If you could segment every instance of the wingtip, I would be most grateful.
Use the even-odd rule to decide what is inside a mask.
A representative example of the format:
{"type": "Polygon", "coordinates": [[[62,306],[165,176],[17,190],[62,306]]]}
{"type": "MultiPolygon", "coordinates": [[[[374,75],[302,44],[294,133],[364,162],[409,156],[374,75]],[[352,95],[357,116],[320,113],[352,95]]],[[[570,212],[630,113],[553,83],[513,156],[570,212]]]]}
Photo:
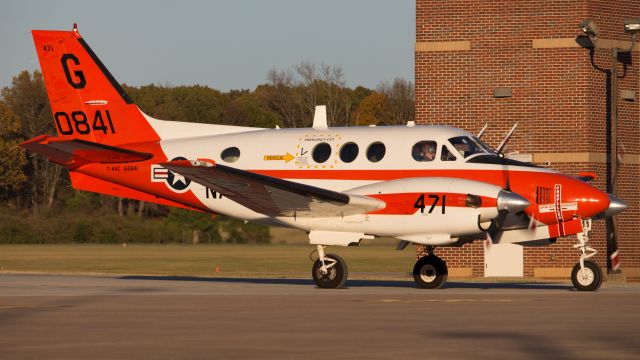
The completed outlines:
{"type": "Polygon", "coordinates": [[[19,144],[20,147],[26,147],[31,144],[38,143],[40,143],[46,140],[51,136],[44,134],[24,141],[19,144]]]}

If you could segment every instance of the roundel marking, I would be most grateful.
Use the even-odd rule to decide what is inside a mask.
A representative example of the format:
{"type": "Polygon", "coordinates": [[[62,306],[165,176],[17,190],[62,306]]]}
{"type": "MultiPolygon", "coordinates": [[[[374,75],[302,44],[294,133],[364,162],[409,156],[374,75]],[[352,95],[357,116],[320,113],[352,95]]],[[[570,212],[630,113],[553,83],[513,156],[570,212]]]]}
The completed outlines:
{"type": "MultiPolygon", "coordinates": [[[[167,178],[166,181],[168,186],[177,192],[181,192],[186,190],[192,181],[181,175],[168,170],[167,178]]],[[[175,157],[170,161],[181,160],[188,160],[183,157],[175,157]]]]}

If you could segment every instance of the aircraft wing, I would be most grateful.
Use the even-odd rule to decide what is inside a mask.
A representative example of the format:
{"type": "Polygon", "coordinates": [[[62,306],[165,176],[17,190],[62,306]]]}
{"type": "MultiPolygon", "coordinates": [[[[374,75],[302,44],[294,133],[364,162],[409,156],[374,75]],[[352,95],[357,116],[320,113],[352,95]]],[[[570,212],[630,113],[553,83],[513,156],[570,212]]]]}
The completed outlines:
{"type": "Polygon", "coordinates": [[[351,195],[293,182],[217,164],[210,160],[177,160],[160,164],[160,165],[193,181],[207,187],[252,210],[272,217],[281,216],[308,217],[329,217],[355,215],[384,208],[386,204],[380,200],[360,195],[351,195]]]}

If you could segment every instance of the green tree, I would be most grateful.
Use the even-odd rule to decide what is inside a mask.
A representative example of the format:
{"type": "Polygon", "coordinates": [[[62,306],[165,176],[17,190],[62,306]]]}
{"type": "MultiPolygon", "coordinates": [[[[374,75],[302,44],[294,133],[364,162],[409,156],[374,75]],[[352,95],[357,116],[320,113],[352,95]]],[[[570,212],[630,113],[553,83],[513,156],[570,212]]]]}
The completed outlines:
{"type": "Polygon", "coordinates": [[[314,113],[316,105],[326,105],[327,121],[329,126],[343,126],[349,124],[353,105],[349,96],[347,88],[345,86],[346,81],[344,72],[341,66],[338,65],[330,66],[323,63],[318,67],[314,64],[310,62],[300,62],[294,67],[299,79],[297,83],[297,92],[301,101],[302,105],[306,107],[310,113],[314,113]]]}
{"type": "Polygon", "coordinates": [[[277,113],[283,121],[284,127],[295,128],[305,126],[303,122],[307,118],[312,116],[308,108],[303,105],[299,86],[297,87],[295,78],[292,71],[284,71],[273,68],[267,73],[267,84],[258,86],[255,91],[273,111],[277,113]]]}
{"type": "Polygon", "coordinates": [[[247,244],[270,243],[271,239],[269,228],[263,225],[242,221],[244,220],[229,218],[220,218],[220,232],[224,242],[229,242],[235,244],[247,244]]]}
{"type": "Polygon", "coordinates": [[[126,86],[125,89],[140,109],[152,117],[165,120],[180,121],[188,121],[182,111],[180,105],[173,95],[173,88],[158,86],[151,84],[139,88],[126,86]]]}
{"type": "Polygon", "coordinates": [[[204,123],[220,123],[222,113],[227,104],[226,96],[217,90],[204,86],[197,85],[191,86],[169,87],[157,86],[152,84],[138,88],[127,86],[124,87],[136,104],[146,113],[153,117],[165,120],[204,123]]]}
{"type": "Polygon", "coordinates": [[[4,101],[0,100],[0,175],[0,198],[4,201],[15,200],[18,196],[17,192],[22,188],[27,178],[23,170],[26,163],[26,159],[23,150],[18,147],[21,129],[21,125],[18,118],[4,101]]]}
{"type": "MultiPolygon", "coordinates": [[[[20,120],[20,126],[21,132],[20,141],[44,134],[54,135],[55,131],[50,107],[41,72],[36,71],[32,74],[27,71],[23,71],[12,79],[12,86],[3,88],[1,92],[3,99],[11,110],[20,120]]],[[[30,208],[35,212],[41,207],[51,208],[61,188],[68,183],[67,171],[63,167],[50,163],[41,156],[30,156],[25,171],[28,178],[29,191],[25,192],[25,200],[30,204],[30,208]]]]}
{"type": "Polygon", "coordinates": [[[210,214],[176,208],[171,208],[167,218],[167,222],[182,230],[183,233],[189,233],[190,241],[195,244],[202,242],[201,238],[203,235],[208,238],[204,241],[213,242],[220,242],[220,236],[218,230],[218,222],[213,220],[211,214],[210,214]]]}
{"type": "Polygon", "coordinates": [[[252,93],[246,92],[229,102],[222,115],[222,122],[225,124],[239,126],[247,126],[269,128],[283,125],[282,121],[276,112],[269,110],[268,105],[264,104],[260,97],[252,93]]]}
{"type": "Polygon", "coordinates": [[[311,125],[316,105],[326,105],[328,126],[348,126],[354,123],[352,115],[361,98],[363,88],[359,87],[356,91],[345,86],[345,75],[343,69],[337,65],[331,66],[324,64],[319,65],[309,62],[301,62],[293,67],[294,71],[271,69],[267,75],[267,85],[256,88],[256,92],[267,99],[267,103],[283,120],[285,126],[292,127],[307,127],[311,125]]]}
{"type": "Polygon", "coordinates": [[[395,78],[393,82],[389,83],[385,81],[381,82],[377,87],[377,91],[384,94],[387,98],[394,123],[400,124],[404,124],[408,121],[414,120],[415,116],[414,93],[414,87],[413,83],[401,78],[395,78]]]}
{"type": "Polygon", "coordinates": [[[183,115],[184,121],[200,123],[220,123],[223,111],[227,104],[225,96],[220,92],[205,86],[196,85],[194,86],[185,86],[177,87],[172,89],[172,95],[180,108],[183,115]]]}
{"type": "Polygon", "coordinates": [[[373,91],[360,102],[355,113],[356,123],[361,126],[368,125],[377,125],[393,123],[393,117],[390,110],[388,100],[384,94],[374,91],[373,91]]]}

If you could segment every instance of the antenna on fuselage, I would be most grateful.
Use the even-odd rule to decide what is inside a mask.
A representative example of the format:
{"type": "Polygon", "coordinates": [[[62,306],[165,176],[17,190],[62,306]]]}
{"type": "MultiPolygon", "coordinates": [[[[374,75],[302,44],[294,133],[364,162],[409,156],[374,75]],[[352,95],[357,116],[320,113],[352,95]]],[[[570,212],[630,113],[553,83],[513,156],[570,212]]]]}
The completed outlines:
{"type": "Polygon", "coordinates": [[[515,131],[518,125],[516,122],[514,125],[502,141],[496,150],[500,155],[512,135],[515,131]]]}
{"type": "Polygon", "coordinates": [[[327,129],[328,128],[327,124],[326,111],[326,106],[324,105],[317,105],[315,108],[314,118],[312,127],[317,130],[327,129]]]}
{"type": "Polygon", "coordinates": [[[481,129],[477,136],[477,138],[481,138],[485,131],[488,127],[488,123],[485,123],[484,127],[481,129]]]}

